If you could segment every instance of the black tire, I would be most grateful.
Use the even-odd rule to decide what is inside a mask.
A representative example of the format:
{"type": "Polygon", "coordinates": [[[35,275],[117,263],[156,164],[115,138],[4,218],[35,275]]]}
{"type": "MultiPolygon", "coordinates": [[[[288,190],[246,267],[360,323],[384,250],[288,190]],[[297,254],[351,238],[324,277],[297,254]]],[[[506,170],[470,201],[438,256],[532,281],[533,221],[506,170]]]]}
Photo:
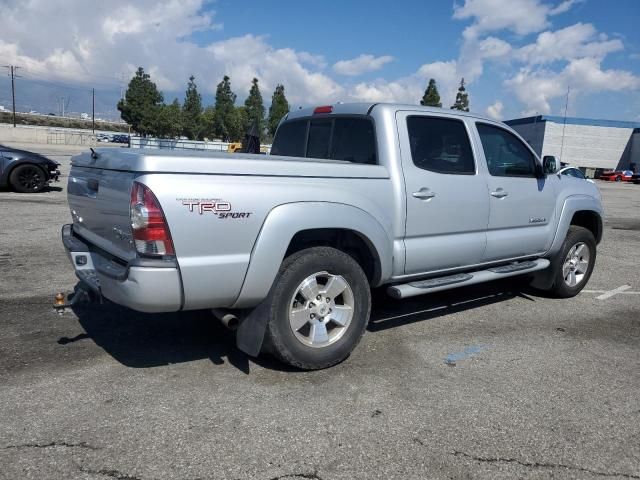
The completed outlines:
{"type": "Polygon", "coordinates": [[[267,349],[283,362],[298,368],[309,370],[326,368],[341,362],[349,355],[359,342],[366,329],[369,319],[371,307],[371,296],[368,280],[359,264],[349,255],[339,250],[328,247],[313,247],[295,253],[285,259],[282,264],[270,293],[269,317],[265,339],[267,349]],[[296,337],[289,321],[289,311],[293,297],[304,280],[319,272],[326,272],[331,275],[340,275],[348,285],[353,297],[353,314],[350,322],[340,337],[333,343],[320,347],[308,346],[296,337]]]}
{"type": "Polygon", "coordinates": [[[622,177],[620,176],[616,176],[615,179],[616,182],[620,182],[622,181],[622,177]]]}
{"type": "Polygon", "coordinates": [[[15,191],[23,193],[36,193],[42,191],[46,184],[46,174],[41,168],[33,164],[23,164],[14,168],[10,176],[9,183],[15,191]]]}
{"type": "Polygon", "coordinates": [[[562,247],[554,259],[552,264],[554,271],[554,282],[549,292],[553,295],[559,298],[567,298],[575,296],[581,291],[588,282],[593,270],[596,258],[596,244],[594,236],[588,229],[582,227],[571,225],[562,247]],[[573,247],[580,243],[585,244],[589,251],[588,265],[583,277],[575,286],[569,286],[565,281],[563,269],[568,253],[573,247]]]}

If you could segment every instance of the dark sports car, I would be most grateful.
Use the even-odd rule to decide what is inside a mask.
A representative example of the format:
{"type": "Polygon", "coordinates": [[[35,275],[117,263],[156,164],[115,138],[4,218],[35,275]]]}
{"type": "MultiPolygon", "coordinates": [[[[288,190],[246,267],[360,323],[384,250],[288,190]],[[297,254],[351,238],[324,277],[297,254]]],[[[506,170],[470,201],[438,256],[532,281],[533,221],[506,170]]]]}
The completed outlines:
{"type": "Polygon", "coordinates": [[[43,190],[48,183],[52,181],[57,181],[60,173],[58,168],[60,164],[40,154],[23,150],[16,149],[8,146],[0,145],[0,188],[5,187],[10,187],[19,192],[30,193],[34,193],[43,190]]]}

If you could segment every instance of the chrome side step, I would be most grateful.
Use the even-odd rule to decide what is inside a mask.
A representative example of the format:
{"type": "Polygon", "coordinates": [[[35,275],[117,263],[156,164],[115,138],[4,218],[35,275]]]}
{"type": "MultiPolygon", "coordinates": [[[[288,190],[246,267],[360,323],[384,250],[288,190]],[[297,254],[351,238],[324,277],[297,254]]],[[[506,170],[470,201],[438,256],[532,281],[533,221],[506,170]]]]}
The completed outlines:
{"type": "Polygon", "coordinates": [[[547,268],[550,264],[549,260],[545,259],[538,259],[530,261],[516,262],[507,265],[466,273],[457,274],[418,281],[388,287],[387,292],[391,297],[399,299],[470,285],[481,283],[540,270],[547,268]]]}

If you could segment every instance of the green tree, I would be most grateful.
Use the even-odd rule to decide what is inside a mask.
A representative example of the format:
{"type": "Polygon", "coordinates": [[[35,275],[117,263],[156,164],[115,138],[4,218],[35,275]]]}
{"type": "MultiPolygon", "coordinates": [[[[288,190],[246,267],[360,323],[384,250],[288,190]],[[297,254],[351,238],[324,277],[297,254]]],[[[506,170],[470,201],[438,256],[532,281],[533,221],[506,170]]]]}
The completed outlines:
{"type": "Polygon", "coordinates": [[[163,95],[158,90],[155,84],[151,80],[149,74],[145,73],[143,68],[140,66],[134,76],[129,83],[124,99],[119,101],[117,107],[121,114],[121,118],[132,126],[133,130],[144,136],[154,132],[156,119],[163,101],[163,95]]]}
{"type": "Polygon", "coordinates": [[[184,103],[182,107],[183,125],[183,134],[191,140],[201,140],[203,135],[203,130],[202,115],[203,111],[201,95],[197,92],[197,86],[195,82],[195,76],[190,76],[189,81],[185,95],[184,103]]]}
{"type": "Polygon", "coordinates": [[[229,137],[227,141],[238,142],[242,141],[247,130],[248,114],[246,107],[241,106],[239,107],[234,107],[227,118],[227,125],[229,137]]]}
{"type": "Polygon", "coordinates": [[[160,137],[167,138],[175,138],[180,136],[183,131],[183,117],[179,101],[177,98],[169,105],[161,105],[157,116],[154,128],[154,134],[160,137]]]}
{"type": "Polygon", "coordinates": [[[212,139],[216,137],[214,132],[215,124],[215,106],[207,106],[204,110],[202,116],[202,136],[207,138],[212,139]]]}
{"type": "Polygon", "coordinates": [[[435,79],[431,78],[429,82],[424,94],[420,102],[421,105],[426,106],[438,107],[441,108],[442,104],[440,98],[435,79]]]}
{"type": "Polygon", "coordinates": [[[265,110],[261,93],[258,84],[258,78],[253,78],[249,94],[245,101],[246,120],[245,131],[255,122],[257,123],[259,133],[262,137],[265,125],[265,110]]]}
{"type": "Polygon", "coordinates": [[[236,96],[231,89],[230,78],[225,75],[222,81],[217,85],[215,99],[215,106],[214,125],[213,132],[215,136],[225,141],[229,141],[232,133],[236,134],[230,130],[230,124],[235,120],[235,104],[236,96]]]}
{"type": "Polygon", "coordinates": [[[464,78],[462,78],[460,84],[456,97],[455,103],[449,108],[469,112],[469,106],[468,93],[466,92],[464,78]]]}
{"type": "Polygon", "coordinates": [[[274,136],[280,120],[289,112],[289,105],[285,95],[285,90],[283,85],[279,84],[278,83],[272,96],[272,100],[269,112],[267,124],[270,137],[274,136]]]}

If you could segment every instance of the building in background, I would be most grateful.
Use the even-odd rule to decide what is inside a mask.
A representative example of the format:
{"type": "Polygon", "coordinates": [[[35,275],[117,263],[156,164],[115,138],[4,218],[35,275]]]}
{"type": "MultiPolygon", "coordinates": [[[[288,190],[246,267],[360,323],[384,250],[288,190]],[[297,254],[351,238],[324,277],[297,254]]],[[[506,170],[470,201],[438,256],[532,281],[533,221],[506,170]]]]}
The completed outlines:
{"type": "Polygon", "coordinates": [[[560,161],[579,168],[589,176],[598,176],[602,170],[624,170],[631,169],[637,171],[640,167],[640,122],[603,120],[540,115],[538,116],[509,120],[505,122],[520,134],[531,146],[541,158],[546,155],[553,155],[560,161]]]}

